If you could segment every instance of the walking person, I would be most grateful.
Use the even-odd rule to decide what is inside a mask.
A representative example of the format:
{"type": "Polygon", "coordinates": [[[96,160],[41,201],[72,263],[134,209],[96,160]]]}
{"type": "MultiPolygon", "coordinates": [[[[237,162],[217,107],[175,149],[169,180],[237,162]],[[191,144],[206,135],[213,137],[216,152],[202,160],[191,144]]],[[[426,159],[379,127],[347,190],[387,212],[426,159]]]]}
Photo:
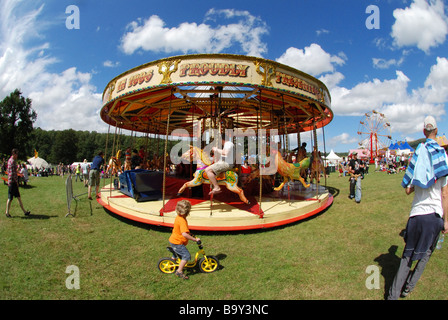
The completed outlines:
{"type": "Polygon", "coordinates": [[[99,190],[100,180],[101,168],[104,164],[103,153],[102,151],[99,151],[97,155],[93,158],[92,163],[89,174],[88,198],[88,199],[92,200],[91,194],[92,188],[92,186],[95,186],[95,192],[97,199],[99,196],[99,190]]]}
{"type": "Polygon", "coordinates": [[[414,289],[417,282],[420,278],[431,256],[436,245],[441,231],[444,233],[448,232],[448,186],[447,182],[448,168],[447,156],[444,149],[436,143],[437,127],[436,120],[431,116],[425,118],[423,131],[426,138],[425,142],[420,144],[412,158],[404,177],[402,183],[407,195],[414,193],[414,197],[404,236],[405,246],[397,273],[389,290],[388,300],[396,300],[400,297],[405,297],[414,289]],[[412,272],[411,267],[414,261],[418,261],[412,272]]]}
{"type": "Polygon", "coordinates": [[[15,196],[18,201],[20,206],[26,217],[30,214],[30,211],[25,210],[22,202],[19,190],[18,174],[17,160],[19,151],[16,148],[12,149],[12,154],[7,164],[8,184],[8,199],[6,205],[6,217],[11,218],[10,211],[11,202],[15,196]]]}
{"type": "Polygon", "coordinates": [[[88,164],[86,159],[84,159],[83,163],[81,164],[82,174],[85,188],[86,187],[88,187],[89,173],[89,164],[88,164]]]}
{"type": "Polygon", "coordinates": [[[350,175],[350,190],[349,199],[355,199],[356,203],[360,203],[362,194],[361,184],[363,168],[363,162],[357,158],[357,151],[352,153],[353,158],[349,160],[348,167],[348,172],[350,175]]]}

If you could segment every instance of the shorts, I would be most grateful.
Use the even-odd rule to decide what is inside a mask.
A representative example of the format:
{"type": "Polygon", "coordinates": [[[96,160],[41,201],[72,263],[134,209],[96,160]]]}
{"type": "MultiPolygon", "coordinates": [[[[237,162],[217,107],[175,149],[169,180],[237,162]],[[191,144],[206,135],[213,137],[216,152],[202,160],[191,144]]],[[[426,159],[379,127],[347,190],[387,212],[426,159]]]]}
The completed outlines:
{"type": "Polygon", "coordinates": [[[92,186],[99,186],[100,184],[100,174],[99,170],[94,169],[89,172],[89,185],[92,186]]]}
{"type": "Polygon", "coordinates": [[[215,175],[219,175],[221,173],[232,169],[232,166],[228,163],[223,161],[219,161],[209,166],[215,174],[215,175]]]}
{"type": "Polygon", "coordinates": [[[442,231],[444,227],[443,219],[437,214],[433,213],[434,214],[419,215],[413,216],[409,218],[405,231],[405,235],[404,237],[406,244],[403,253],[403,257],[410,257],[412,261],[419,260],[425,256],[428,250],[433,250],[438,239],[440,231],[442,231]]]}
{"type": "Polygon", "coordinates": [[[20,194],[19,190],[18,185],[17,183],[13,183],[13,184],[8,186],[8,199],[11,200],[15,197],[18,198],[20,198],[20,194]]]}
{"type": "Polygon", "coordinates": [[[170,243],[171,246],[175,252],[176,253],[181,257],[181,260],[184,260],[189,261],[191,258],[191,256],[186,246],[181,244],[174,244],[170,243]]]}

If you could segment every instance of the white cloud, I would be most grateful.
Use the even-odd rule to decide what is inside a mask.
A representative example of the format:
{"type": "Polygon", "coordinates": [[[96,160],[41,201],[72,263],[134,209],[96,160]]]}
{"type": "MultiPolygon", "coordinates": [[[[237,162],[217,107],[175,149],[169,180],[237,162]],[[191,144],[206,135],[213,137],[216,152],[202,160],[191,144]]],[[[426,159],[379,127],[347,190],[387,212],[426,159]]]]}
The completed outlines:
{"type": "Polygon", "coordinates": [[[240,19],[235,23],[231,23],[215,27],[206,23],[185,22],[176,27],[169,28],[165,26],[165,22],[158,16],[154,15],[143,21],[141,19],[131,22],[128,26],[128,32],[123,35],[120,46],[123,51],[127,54],[132,54],[140,49],[146,51],[164,52],[168,53],[177,52],[187,53],[198,52],[221,52],[235,45],[240,46],[240,50],[245,54],[255,56],[260,56],[267,52],[266,44],[261,41],[261,37],[268,32],[266,24],[246,11],[239,11],[230,9],[226,10],[220,10],[210,9],[206,15],[205,22],[213,22],[217,17],[222,16],[226,19],[240,19]]]}
{"type": "Polygon", "coordinates": [[[323,82],[327,87],[330,91],[333,88],[337,87],[337,86],[345,77],[342,73],[338,72],[333,72],[335,73],[328,73],[320,77],[319,76],[319,80],[323,82]]]}
{"type": "Polygon", "coordinates": [[[387,69],[391,67],[392,66],[399,66],[403,63],[404,59],[403,57],[398,60],[394,59],[390,59],[388,60],[380,58],[372,58],[372,60],[374,68],[381,69],[387,69]]]}
{"type": "Polygon", "coordinates": [[[103,66],[112,68],[115,67],[119,66],[120,63],[118,62],[113,62],[109,60],[107,60],[103,62],[103,66]]]}
{"type": "Polygon", "coordinates": [[[318,36],[320,36],[322,34],[329,34],[329,30],[325,29],[318,29],[320,30],[316,30],[317,37],[318,36]]]}
{"type": "Polygon", "coordinates": [[[284,54],[276,60],[279,62],[315,76],[328,72],[333,72],[335,69],[335,65],[344,65],[346,57],[342,52],[339,56],[331,55],[323,50],[320,45],[314,43],[309,46],[302,49],[292,47],[288,48],[284,54]]]}
{"type": "Polygon", "coordinates": [[[347,133],[342,133],[342,134],[332,137],[329,141],[329,145],[332,146],[337,146],[341,144],[350,144],[357,143],[358,141],[358,137],[352,137],[347,133]]]}
{"type": "Polygon", "coordinates": [[[33,47],[27,46],[28,40],[33,37],[33,43],[42,38],[41,33],[46,26],[45,22],[38,20],[44,6],[34,10],[29,8],[30,2],[25,3],[14,1],[2,0],[0,3],[1,11],[0,34],[0,100],[17,88],[22,90],[23,95],[32,98],[32,106],[38,116],[34,126],[49,130],[54,129],[60,130],[71,128],[78,130],[91,130],[104,131],[107,127],[101,120],[98,113],[101,107],[101,94],[96,93],[96,89],[91,83],[91,74],[77,71],[76,68],[70,68],[60,73],[53,73],[48,71],[49,67],[59,61],[47,53],[52,48],[49,43],[38,44],[33,47]]]}
{"type": "Polygon", "coordinates": [[[398,9],[394,10],[393,15],[396,20],[392,28],[391,36],[394,38],[394,43],[399,47],[415,45],[426,53],[428,53],[431,47],[435,47],[444,43],[448,32],[448,19],[444,11],[444,3],[440,0],[429,0],[429,4],[426,0],[415,0],[410,6],[404,9],[398,9]]]}
{"type": "MultiPolygon", "coordinates": [[[[330,88],[332,100],[332,108],[336,116],[361,116],[366,112],[373,110],[383,113],[391,124],[392,133],[399,132],[405,137],[415,133],[421,133],[424,118],[428,115],[432,115],[439,121],[445,114],[445,104],[448,99],[448,58],[437,58],[437,63],[433,65],[423,87],[413,90],[409,92],[408,85],[411,80],[401,71],[396,71],[396,78],[383,80],[375,79],[373,81],[360,83],[349,89],[344,87],[336,86],[330,88]]],[[[340,75],[335,78],[339,79],[340,75]]]]}
{"type": "MultiPolygon", "coordinates": [[[[59,130],[71,128],[78,130],[101,131],[97,127],[102,123],[98,113],[101,107],[101,94],[96,93],[96,88],[90,84],[91,78],[90,74],[77,71],[75,67],[71,67],[60,74],[53,74],[49,77],[44,88],[38,91],[30,92],[29,96],[32,100],[38,114],[37,126],[59,130]]],[[[107,128],[103,123],[102,128],[107,128]]]]}
{"type": "Polygon", "coordinates": [[[430,73],[427,78],[425,82],[424,87],[418,90],[417,94],[421,95],[422,99],[423,100],[428,103],[433,103],[440,104],[448,102],[448,59],[443,57],[437,57],[437,63],[431,67],[430,73]]]}
{"type": "Polygon", "coordinates": [[[409,79],[403,72],[397,70],[396,75],[397,75],[396,79],[386,80],[382,81],[378,79],[369,82],[359,83],[351,89],[340,87],[333,88],[331,92],[332,100],[332,105],[334,112],[340,115],[363,115],[367,110],[378,109],[386,104],[395,103],[408,99],[407,90],[409,79]]]}
{"type": "MultiPolygon", "coordinates": [[[[332,109],[336,117],[343,116],[361,117],[367,112],[374,110],[385,114],[391,124],[392,132],[399,132],[405,136],[421,132],[421,124],[426,115],[431,114],[439,120],[445,113],[443,104],[448,100],[448,58],[437,58],[437,63],[433,65],[423,87],[410,91],[408,87],[411,81],[404,72],[397,70],[395,78],[387,79],[375,79],[357,84],[350,89],[340,85],[345,76],[336,70],[337,66],[344,64],[347,59],[344,54],[332,55],[324,51],[319,45],[313,44],[303,49],[289,48],[277,61],[291,66],[313,75],[322,75],[318,78],[330,89],[332,101],[332,109]]],[[[393,59],[387,60],[374,58],[372,61],[377,68],[388,68],[401,65],[408,51],[403,51],[402,56],[399,60],[393,59]]],[[[358,138],[345,133],[331,139],[330,143],[350,144],[356,142],[358,138]]]]}

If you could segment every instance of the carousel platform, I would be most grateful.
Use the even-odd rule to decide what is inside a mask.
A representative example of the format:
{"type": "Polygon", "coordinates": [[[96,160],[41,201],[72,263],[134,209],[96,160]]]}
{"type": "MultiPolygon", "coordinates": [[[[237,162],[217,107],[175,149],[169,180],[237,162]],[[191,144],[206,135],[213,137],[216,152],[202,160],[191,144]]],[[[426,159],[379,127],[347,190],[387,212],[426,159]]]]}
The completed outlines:
{"type": "Polygon", "coordinates": [[[165,202],[161,198],[140,202],[134,198],[114,187],[114,183],[107,184],[100,190],[101,197],[97,199],[98,203],[111,212],[125,218],[147,224],[168,227],[172,227],[176,216],[175,208],[178,200],[187,199],[192,203],[192,209],[188,221],[191,230],[215,231],[233,231],[271,228],[293,223],[310,217],[319,214],[331,205],[333,201],[333,195],[323,186],[312,185],[308,188],[304,188],[298,181],[289,185],[289,193],[287,185],[280,191],[263,194],[260,206],[259,196],[252,196],[249,189],[245,189],[246,196],[251,203],[247,204],[242,202],[237,195],[230,192],[222,186],[223,192],[214,196],[212,200],[208,195],[209,185],[197,187],[193,190],[187,189],[181,196],[177,196],[177,191],[187,180],[167,176],[165,191],[165,202]]]}

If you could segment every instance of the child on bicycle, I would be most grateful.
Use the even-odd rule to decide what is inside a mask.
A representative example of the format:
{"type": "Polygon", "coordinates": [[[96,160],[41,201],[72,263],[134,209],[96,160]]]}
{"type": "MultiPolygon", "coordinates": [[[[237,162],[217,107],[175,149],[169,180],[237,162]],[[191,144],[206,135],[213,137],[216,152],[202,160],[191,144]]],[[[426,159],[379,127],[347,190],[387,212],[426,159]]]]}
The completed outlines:
{"type": "Polygon", "coordinates": [[[183,279],[189,279],[183,272],[183,268],[191,258],[191,256],[186,246],[189,240],[197,242],[201,240],[192,236],[189,233],[188,223],[186,219],[190,212],[191,208],[191,203],[186,200],[180,200],[176,206],[176,211],[177,215],[175,219],[173,228],[172,233],[169,239],[170,244],[174,251],[181,257],[181,261],[179,265],[178,269],[175,273],[177,276],[183,279]]]}

